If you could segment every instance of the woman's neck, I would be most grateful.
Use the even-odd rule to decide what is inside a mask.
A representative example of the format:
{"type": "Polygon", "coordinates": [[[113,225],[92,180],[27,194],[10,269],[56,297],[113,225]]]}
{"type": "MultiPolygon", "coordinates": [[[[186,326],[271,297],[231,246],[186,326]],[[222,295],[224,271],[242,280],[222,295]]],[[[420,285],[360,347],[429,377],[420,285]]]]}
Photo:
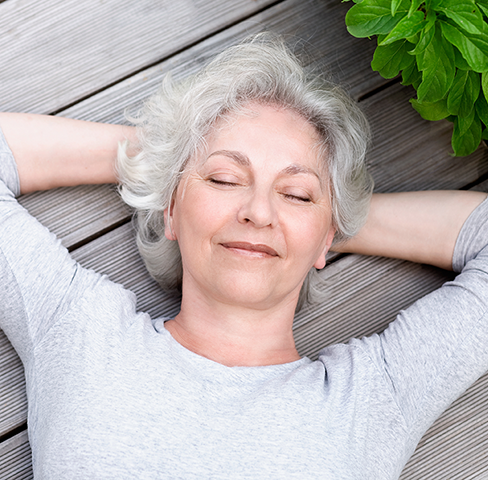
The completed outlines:
{"type": "Polygon", "coordinates": [[[295,302],[274,309],[259,310],[222,304],[211,304],[207,302],[183,301],[180,313],[172,320],[166,322],[165,327],[178,343],[197,354],[227,366],[260,366],[289,363],[300,359],[294,343],[292,328],[295,306],[295,302]]]}

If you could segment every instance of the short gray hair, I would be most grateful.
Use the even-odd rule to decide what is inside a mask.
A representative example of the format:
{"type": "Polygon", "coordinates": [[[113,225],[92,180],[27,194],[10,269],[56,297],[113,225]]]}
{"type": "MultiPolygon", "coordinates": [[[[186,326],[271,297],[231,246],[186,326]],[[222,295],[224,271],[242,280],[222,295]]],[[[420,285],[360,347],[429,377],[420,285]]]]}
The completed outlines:
{"type": "MultiPolygon", "coordinates": [[[[167,240],[164,234],[163,211],[169,206],[188,162],[205,144],[205,138],[218,120],[242,111],[246,105],[253,101],[289,109],[297,113],[314,126],[320,137],[319,152],[329,176],[333,223],[336,229],[335,243],[354,236],[365,222],[372,190],[372,179],[366,170],[364,158],[369,141],[369,129],[366,119],[356,104],[341,89],[318,76],[305,71],[296,57],[287,47],[281,38],[270,34],[260,34],[225,50],[196,75],[178,84],[174,84],[169,75],[165,78],[159,91],[146,102],[135,122],[139,126],[138,135],[141,151],[133,157],[126,155],[127,145],[119,149],[118,172],[123,200],[136,209],[137,225],[137,244],[149,272],[165,289],[180,289],[182,279],[182,262],[177,242],[167,240]]],[[[300,304],[306,299],[311,300],[310,291],[313,286],[315,269],[313,268],[301,291],[300,304]]]]}

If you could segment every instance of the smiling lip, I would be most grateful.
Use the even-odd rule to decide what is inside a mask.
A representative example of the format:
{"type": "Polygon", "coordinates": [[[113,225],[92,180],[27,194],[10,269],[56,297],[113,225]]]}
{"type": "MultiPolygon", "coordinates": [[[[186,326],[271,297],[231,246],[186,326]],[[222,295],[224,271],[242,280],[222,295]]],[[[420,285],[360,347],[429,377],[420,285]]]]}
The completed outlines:
{"type": "Polygon", "coordinates": [[[227,249],[244,250],[244,251],[262,253],[266,254],[270,256],[278,256],[278,254],[275,250],[268,246],[263,244],[253,244],[245,242],[229,242],[220,244],[227,249]]]}

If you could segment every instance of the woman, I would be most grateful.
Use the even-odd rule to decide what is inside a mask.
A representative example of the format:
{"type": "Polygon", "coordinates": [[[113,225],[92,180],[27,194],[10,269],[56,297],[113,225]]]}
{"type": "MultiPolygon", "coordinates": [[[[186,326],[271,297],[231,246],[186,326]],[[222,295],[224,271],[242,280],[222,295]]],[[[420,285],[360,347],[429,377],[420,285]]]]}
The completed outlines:
{"type": "MultiPolygon", "coordinates": [[[[2,326],[24,362],[29,402],[29,432],[36,478],[397,478],[419,439],[433,420],[488,367],[486,306],[487,298],[487,235],[485,194],[466,192],[434,192],[372,196],[367,222],[356,237],[367,213],[371,185],[363,167],[367,127],[353,104],[339,93],[308,78],[288,51],[278,42],[257,39],[223,53],[190,84],[172,90],[169,85],[143,111],[140,148],[130,128],[32,116],[2,115],[0,120],[5,136],[1,150],[1,225],[2,326]],[[457,279],[403,312],[383,334],[323,349],[317,362],[298,357],[291,328],[301,289],[311,269],[325,266],[325,256],[335,239],[335,250],[386,255],[464,271],[457,279]],[[139,247],[149,269],[160,282],[172,287],[182,284],[182,311],[173,319],[153,319],[135,310],[135,296],[105,278],[76,264],[44,228],[18,206],[13,194],[63,185],[117,181],[113,168],[117,143],[127,138],[132,142],[118,164],[124,199],[139,209],[139,247]],[[181,252],[182,274],[160,274],[174,255],[175,244],[181,252]]],[[[171,264],[170,273],[178,270],[178,261],[171,264]]]]}

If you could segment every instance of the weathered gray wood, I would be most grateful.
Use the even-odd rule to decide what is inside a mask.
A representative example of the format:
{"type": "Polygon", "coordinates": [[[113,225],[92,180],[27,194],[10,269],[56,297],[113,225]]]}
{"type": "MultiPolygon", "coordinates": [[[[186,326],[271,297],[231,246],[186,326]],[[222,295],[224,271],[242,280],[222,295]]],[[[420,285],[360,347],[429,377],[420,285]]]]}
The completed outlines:
{"type": "Polygon", "coordinates": [[[114,281],[122,284],[136,294],[138,300],[137,309],[150,313],[154,318],[161,316],[172,317],[179,311],[179,300],[178,295],[170,294],[163,291],[149,275],[137,250],[134,232],[131,224],[126,224],[90,243],[74,251],[72,257],[85,267],[107,275],[114,281]]]}
{"type": "Polygon", "coordinates": [[[142,0],[135,1],[123,0],[83,0],[10,0],[0,4],[0,64],[3,68],[0,83],[0,110],[45,113],[56,111],[172,54],[185,47],[260,10],[274,0],[208,0],[204,2],[194,0],[164,1],[142,0]]]}
{"type": "Polygon", "coordinates": [[[4,442],[0,444],[0,471],[2,480],[29,480],[33,478],[33,475],[31,463],[31,451],[28,439],[27,433],[25,431],[16,435],[4,442]]]}
{"type": "Polygon", "coordinates": [[[64,246],[71,248],[95,235],[108,230],[121,223],[130,219],[132,213],[128,206],[122,202],[114,186],[104,185],[98,186],[93,185],[71,188],[61,188],[45,192],[36,192],[22,197],[18,200],[33,215],[61,239],[64,246]]]}
{"type": "Polygon", "coordinates": [[[289,40],[309,68],[342,85],[356,98],[384,84],[385,80],[369,68],[374,48],[374,43],[363,39],[355,39],[348,34],[345,28],[343,19],[349,6],[334,1],[300,0],[286,0],[197,44],[173,57],[141,72],[61,112],[60,115],[74,118],[111,123],[125,123],[124,111],[137,112],[143,100],[156,91],[165,75],[170,72],[176,81],[195,73],[218,53],[250,35],[265,31],[271,31],[282,35],[289,40]]]}
{"type": "Polygon", "coordinates": [[[415,453],[407,464],[401,476],[401,480],[447,479],[453,480],[480,479],[488,479],[488,404],[487,400],[488,392],[488,375],[484,375],[440,417],[424,436],[418,446],[415,453]]]}
{"type": "Polygon", "coordinates": [[[400,310],[407,307],[419,298],[441,286],[444,282],[453,277],[450,273],[432,267],[396,260],[378,257],[365,257],[357,255],[350,255],[338,260],[323,271],[321,275],[323,282],[321,288],[325,296],[320,304],[308,306],[297,316],[294,327],[295,341],[300,354],[315,359],[320,349],[328,345],[346,342],[353,337],[359,337],[380,332],[394,319],[400,310]]]}
{"type": "Polygon", "coordinates": [[[424,121],[407,101],[413,96],[413,90],[398,84],[387,89],[361,103],[371,123],[373,135],[373,146],[368,156],[368,167],[375,180],[376,191],[383,192],[435,189],[458,189],[477,181],[479,177],[488,173],[488,150],[484,146],[468,157],[453,157],[450,142],[452,131],[452,124],[446,120],[435,122],[424,121]]]}

